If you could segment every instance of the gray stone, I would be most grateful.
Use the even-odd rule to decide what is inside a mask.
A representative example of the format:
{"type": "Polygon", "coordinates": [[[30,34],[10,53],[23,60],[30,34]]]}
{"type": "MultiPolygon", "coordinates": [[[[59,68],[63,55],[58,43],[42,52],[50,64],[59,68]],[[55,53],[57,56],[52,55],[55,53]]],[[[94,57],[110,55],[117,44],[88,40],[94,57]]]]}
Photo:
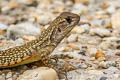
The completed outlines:
{"type": "Polygon", "coordinates": [[[30,70],[25,71],[22,75],[21,75],[16,79],[18,80],[59,80],[56,72],[55,71],[55,70],[47,68],[48,67],[41,67],[36,69],[30,70]]]}
{"type": "Polygon", "coordinates": [[[8,38],[15,37],[20,37],[24,35],[30,35],[35,36],[39,36],[41,32],[40,28],[35,26],[36,25],[34,25],[30,23],[19,23],[21,24],[13,25],[12,25],[8,28],[7,33],[8,38]]]}

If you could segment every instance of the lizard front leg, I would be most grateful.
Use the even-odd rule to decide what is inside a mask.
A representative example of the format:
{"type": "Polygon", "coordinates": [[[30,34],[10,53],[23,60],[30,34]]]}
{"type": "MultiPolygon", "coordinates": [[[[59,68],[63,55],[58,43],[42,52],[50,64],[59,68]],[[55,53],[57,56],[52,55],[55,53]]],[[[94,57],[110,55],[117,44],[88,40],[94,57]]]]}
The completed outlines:
{"type": "Polygon", "coordinates": [[[57,72],[59,77],[62,76],[58,74],[64,74],[66,78],[66,72],[67,72],[64,66],[64,65],[57,64],[59,63],[54,60],[56,59],[52,59],[49,54],[49,50],[47,49],[43,49],[45,50],[41,50],[38,54],[40,54],[40,58],[42,59],[40,59],[45,66],[52,68],[57,72]]]}
{"type": "MultiPolygon", "coordinates": [[[[44,50],[44,51],[43,50],[41,55],[41,61],[44,63],[44,65],[46,65],[47,67],[53,68],[58,74],[59,77],[61,77],[61,75],[60,74],[63,74],[66,78],[67,79],[67,71],[69,71],[69,70],[73,70],[73,66],[71,64],[67,64],[67,66],[63,65],[67,63],[65,63],[61,65],[61,64],[58,63],[59,61],[56,62],[56,60],[55,60],[56,58],[60,58],[56,56],[56,57],[54,56],[54,58],[51,56],[48,55],[48,50],[44,50]],[[59,74],[59,73],[61,73],[59,74]],[[72,68],[72,69],[71,68],[72,68]]],[[[75,68],[74,69],[75,69],[75,68]]]]}
{"type": "MultiPolygon", "coordinates": [[[[46,66],[54,69],[58,72],[60,72],[59,68],[60,66],[58,66],[58,64],[55,59],[54,57],[54,59],[49,56],[47,51],[43,51],[41,55],[41,60],[44,64],[46,66]]],[[[61,67],[61,68],[62,68],[63,67],[61,67]]]]}

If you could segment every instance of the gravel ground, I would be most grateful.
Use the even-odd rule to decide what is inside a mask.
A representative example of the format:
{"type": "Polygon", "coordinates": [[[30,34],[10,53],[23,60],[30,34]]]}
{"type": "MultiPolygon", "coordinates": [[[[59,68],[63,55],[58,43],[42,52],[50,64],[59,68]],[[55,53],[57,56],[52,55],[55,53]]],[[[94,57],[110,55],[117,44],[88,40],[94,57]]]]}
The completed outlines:
{"type": "MultiPolygon", "coordinates": [[[[67,54],[73,57],[73,59],[65,59],[65,62],[66,61],[77,67],[78,67],[78,69],[71,71],[67,72],[68,80],[120,80],[120,26],[120,0],[0,0],[0,50],[4,50],[15,46],[21,45],[32,40],[36,39],[40,35],[41,31],[42,31],[48,27],[50,22],[57,16],[62,12],[67,11],[75,13],[81,15],[81,21],[88,22],[92,25],[85,24],[83,25],[78,24],[72,31],[60,44],[54,51],[52,54],[67,54]]],[[[57,73],[52,69],[50,69],[46,67],[40,67],[40,62],[36,62],[34,63],[25,65],[14,68],[0,70],[0,80],[58,80],[57,77],[58,79],[57,73]]],[[[64,80],[66,79],[62,79],[60,80],[64,80]]]]}

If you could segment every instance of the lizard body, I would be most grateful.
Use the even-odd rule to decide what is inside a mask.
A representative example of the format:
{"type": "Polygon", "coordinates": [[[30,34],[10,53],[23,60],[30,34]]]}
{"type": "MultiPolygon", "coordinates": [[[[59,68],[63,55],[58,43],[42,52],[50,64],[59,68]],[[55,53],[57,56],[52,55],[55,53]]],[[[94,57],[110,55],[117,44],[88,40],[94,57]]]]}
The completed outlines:
{"type": "Polygon", "coordinates": [[[24,45],[13,47],[15,48],[10,48],[6,50],[0,51],[0,68],[4,68],[13,67],[21,65],[26,64],[37,61],[41,60],[46,66],[53,68],[56,66],[52,64],[52,61],[49,56],[52,52],[57,46],[66,35],[73,29],[75,25],[77,25],[80,19],[80,17],[76,14],[71,13],[67,12],[64,12],[60,14],[61,15],[57,17],[54,21],[50,23],[50,25],[46,30],[42,32],[41,36],[37,39],[30,42],[24,44],[24,45]]]}

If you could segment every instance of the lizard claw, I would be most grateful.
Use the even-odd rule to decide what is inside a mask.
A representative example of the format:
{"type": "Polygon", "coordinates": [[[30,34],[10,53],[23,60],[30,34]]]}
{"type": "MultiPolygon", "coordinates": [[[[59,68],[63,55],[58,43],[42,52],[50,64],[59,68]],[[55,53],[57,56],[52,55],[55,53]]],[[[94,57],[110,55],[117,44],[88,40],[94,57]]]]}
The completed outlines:
{"type": "Polygon", "coordinates": [[[69,71],[77,69],[77,68],[68,63],[63,64],[61,67],[60,64],[58,69],[57,67],[57,71],[59,78],[63,78],[64,76],[65,80],[68,80],[67,73],[69,71]]]}
{"type": "Polygon", "coordinates": [[[57,72],[58,74],[58,76],[61,80],[61,78],[65,78],[65,80],[68,80],[67,73],[68,72],[65,68],[63,69],[60,68],[57,72]]]}

